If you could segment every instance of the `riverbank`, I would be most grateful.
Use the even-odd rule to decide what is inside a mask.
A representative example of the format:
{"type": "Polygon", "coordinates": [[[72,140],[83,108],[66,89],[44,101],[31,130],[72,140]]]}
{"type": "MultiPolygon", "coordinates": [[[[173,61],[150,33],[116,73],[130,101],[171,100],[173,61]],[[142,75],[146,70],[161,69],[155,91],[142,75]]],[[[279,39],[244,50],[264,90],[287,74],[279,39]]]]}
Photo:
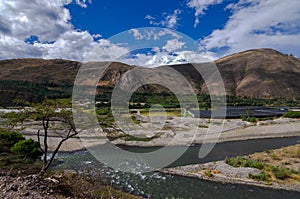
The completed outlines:
{"type": "MultiPolygon", "coordinates": [[[[140,134],[149,137],[153,137],[153,139],[135,140],[134,139],[128,140],[121,136],[116,138],[111,142],[116,145],[122,145],[144,147],[157,147],[169,145],[174,146],[185,146],[189,144],[193,145],[196,144],[202,144],[204,141],[209,142],[214,142],[214,139],[206,138],[207,131],[210,130],[210,134],[218,136],[218,134],[221,130],[217,143],[232,141],[239,141],[253,139],[271,138],[290,137],[300,136],[300,120],[294,119],[282,118],[254,123],[245,122],[239,119],[229,120],[212,120],[192,118],[185,118],[183,119],[175,117],[176,118],[170,118],[166,121],[167,125],[163,126],[161,130],[156,130],[151,127],[150,123],[141,123],[140,134]],[[176,135],[176,141],[173,140],[176,135]],[[160,136],[154,136],[158,134],[160,136]]],[[[60,151],[67,152],[83,150],[89,147],[93,147],[108,142],[107,136],[112,136],[108,133],[103,133],[96,137],[93,138],[82,135],[79,137],[69,139],[63,144],[60,151]]],[[[20,131],[28,138],[37,139],[36,133],[38,129],[38,124],[31,123],[25,125],[26,129],[20,131]]],[[[50,133],[48,143],[50,150],[54,150],[61,138],[59,136],[50,133]]]]}
{"type": "Polygon", "coordinates": [[[265,165],[266,169],[260,169],[249,166],[247,167],[234,167],[226,163],[226,161],[219,161],[178,167],[172,168],[161,169],[160,172],[168,174],[176,175],[217,182],[224,183],[249,185],[281,190],[294,191],[300,192],[300,144],[298,145],[286,147],[280,149],[272,150],[245,156],[245,158],[251,161],[257,161],[257,164],[265,165]],[[262,175],[263,172],[264,178],[254,180],[251,176],[257,176],[262,175]],[[277,172],[275,176],[272,172],[273,170],[277,172]]]}

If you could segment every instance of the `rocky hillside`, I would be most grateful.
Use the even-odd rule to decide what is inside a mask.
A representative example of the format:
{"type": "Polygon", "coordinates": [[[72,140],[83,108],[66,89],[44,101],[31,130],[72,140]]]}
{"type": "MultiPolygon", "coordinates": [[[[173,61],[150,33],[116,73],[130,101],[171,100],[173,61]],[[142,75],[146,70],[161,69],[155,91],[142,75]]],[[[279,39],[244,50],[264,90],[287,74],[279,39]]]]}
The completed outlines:
{"type": "MultiPolygon", "coordinates": [[[[292,56],[286,55],[271,49],[258,49],[237,53],[220,59],[214,62],[219,69],[225,83],[226,90],[228,95],[268,98],[281,97],[292,99],[295,98],[300,98],[300,60],[292,56]]],[[[4,60],[0,61],[0,106],[11,105],[13,99],[20,98],[31,101],[38,101],[46,96],[50,98],[63,97],[71,96],[72,91],[72,87],[81,63],[77,62],[61,60],[23,59],[14,59],[12,60],[4,60]]],[[[134,67],[125,64],[114,62],[106,70],[100,79],[99,86],[104,87],[113,87],[116,82],[129,70],[134,67]]],[[[191,84],[195,91],[206,93],[205,83],[200,75],[191,64],[180,64],[178,65],[169,66],[181,73],[191,84]]],[[[166,89],[154,85],[152,86],[146,86],[139,90],[142,92],[160,92],[166,89]]],[[[155,82],[160,83],[159,78],[155,82]]],[[[162,68],[167,66],[161,66],[162,68]]]]}
{"type": "Polygon", "coordinates": [[[233,95],[253,97],[274,98],[272,97],[300,98],[300,59],[287,55],[271,49],[259,49],[257,50],[251,50],[231,55],[220,59],[215,62],[222,74],[229,95],[233,95]]]}

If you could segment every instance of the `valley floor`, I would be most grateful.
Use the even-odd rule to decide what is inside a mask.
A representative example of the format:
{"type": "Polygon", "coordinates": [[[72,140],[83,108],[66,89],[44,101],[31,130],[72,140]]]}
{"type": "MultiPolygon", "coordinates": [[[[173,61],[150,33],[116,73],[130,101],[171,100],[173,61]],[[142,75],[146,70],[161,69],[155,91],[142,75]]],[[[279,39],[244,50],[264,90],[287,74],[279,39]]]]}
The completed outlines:
{"type": "MultiPolygon", "coordinates": [[[[212,120],[192,118],[185,118],[173,117],[168,119],[164,122],[168,125],[160,126],[154,126],[149,122],[142,122],[135,131],[137,136],[142,135],[150,139],[141,140],[133,139],[129,140],[124,138],[120,132],[112,132],[116,138],[111,142],[114,144],[118,144],[132,146],[149,147],[171,145],[181,145],[200,144],[204,142],[219,142],[237,141],[253,139],[270,138],[287,137],[300,136],[300,120],[295,119],[281,118],[273,120],[263,121],[254,124],[243,121],[239,119],[225,120],[212,120]]],[[[88,147],[92,147],[100,144],[104,144],[109,141],[106,137],[109,133],[103,133],[99,135],[101,136],[93,137],[81,134],[80,137],[70,139],[62,145],[61,150],[65,152],[82,150],[88,147]]],[[[26,129],[21,132],[28,138],[37,139],[36,134],[39,127],[38,124],[29,123],[25,125],[26,129]]],[[[61,138],[55,134],[50,134],[49,143],[50,149],[53,149],[57,145],[61,138]]]]}

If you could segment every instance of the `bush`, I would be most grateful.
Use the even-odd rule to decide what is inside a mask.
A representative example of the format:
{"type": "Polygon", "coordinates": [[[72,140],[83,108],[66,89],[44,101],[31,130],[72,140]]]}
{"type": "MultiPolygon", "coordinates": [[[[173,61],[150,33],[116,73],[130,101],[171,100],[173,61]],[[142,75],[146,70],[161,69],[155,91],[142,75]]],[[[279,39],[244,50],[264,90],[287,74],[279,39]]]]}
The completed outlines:
{"type": "Polygon", "coordinates": [[[31,139],[27,139],[25,140],[21,140],[17,143],[12,146],[11,151],[17,153],[24,155],[27,158],[38,159],[42,154],[39,148],[39,143],[31,139]]]}
{"type": "Polygon", "coordinates": [[[271,176],[267,174],[263,171],[262,170],[259,174],[255,175],[251,174],[250,172],[249,177],[249,178],[259,181],[269,181],[270,177],[271,176]]]}
{"type": "Polygon", "coordinates": [[[242,157],[237,157],[233,158],[226,158],[225,160],[226,164],[228,164],[234,167],[249,167],[256,168],[260,170],[264,168],[265,164],[260,162],[249,159],[242,157]]]}
{"type": "Polygon", "coordinates": [[[289,176],[291,172],[288,170],[284,168],[278,167],[272,167],[271,170],[273,174],[274,174],[277,179],[283,180],[289,177],[289,176]]]}
{"type": "Polygon", "coordinates": [[[257,122],[257,118],[255,117],[254,117],[240,116],[242,117],[240,118],[244,121],[250,122],[253,123],[257,122]]]}
{"type": "Polygon", "coordinates": [[[247,121],[253,123],[257,122],[257,118],[255,117],[251,117],[247,119],[247,121]]]}
{"type": "Polygon", "coordinates": [[[16,132],[2,131],[0,133],[0,137],[1,145],[4,145],[9,147],[9,148],[13,146],[16,142],[17,143],[22,140],[26,140],[25,139],[22,134],[16,132]]]}
{"type": "Polygon", "coordinates": [[[300,111],[290,111],[286,113],[282,116],[284,117],[289,118],[300,118],[300,111]]]}

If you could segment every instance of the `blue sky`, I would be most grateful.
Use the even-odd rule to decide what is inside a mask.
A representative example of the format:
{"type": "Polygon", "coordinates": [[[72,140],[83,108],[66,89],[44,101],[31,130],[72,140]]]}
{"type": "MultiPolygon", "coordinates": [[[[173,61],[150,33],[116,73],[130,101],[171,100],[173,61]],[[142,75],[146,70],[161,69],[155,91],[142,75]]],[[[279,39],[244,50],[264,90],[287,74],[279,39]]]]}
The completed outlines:
{"type": "Polygon", "coordinates": [[[300,1],[294,0],[194,0],[179,0],[175,1],[165,0],[80,0],[34,0],[30,1],[20,0],[8,0],[0,2],[0,59],[23,58],[29,57],[51,59],[58,58],[81,61],[97,61],[118,60],[130,64],[151,66],[152,65],[169,64],[187,61],[199,62],[209,60],[214,60],[222,56],[254,48],[273,48],[284,53],[300,56],[300,1]],[[147,47],[147,49],[136,50],[138,47],[147,47]],[[192,42],[198,45],[197,49],[192,42]],[[154,27],[149,29],[142,27],[154,27]]]}
{"type": "MultiPolygon", "coordinates": [[[[148,27],[152,25],[148,22],[151,20],[144,18],[147,16],[151,16],[156,18],[155,22],[158,22],[162,20],[167,16],[173,14],[175,10],[181,10],[181,14],[178,14],[178,18],[176,26],[171,28],[188,35],[189,36],[196,40],[202,37],[209,35],[214,29],[223,27],[228,19],[230,12],[224,10],[228,3],[224,3],[212,6],[215,9],[209,9],[201,19],[201,21],[198,26],[194,28],[195,11],[184,3],[185,1],[156,0],[148,1],[136,1],[132,0],[127,1],[125,0],[112,1],[94,0],[87,8],[83,8],[73,3],[66,6],[70,11],[72,16],[71,23],[77,28],[84,30],[89,30],[90,33],[95,34],[100,33],[103,37],[108,38],[113,35],[132,28],[148,27]]],[[[156,25],[160,27],[168,27],[161,25],[156,25]]]]}

